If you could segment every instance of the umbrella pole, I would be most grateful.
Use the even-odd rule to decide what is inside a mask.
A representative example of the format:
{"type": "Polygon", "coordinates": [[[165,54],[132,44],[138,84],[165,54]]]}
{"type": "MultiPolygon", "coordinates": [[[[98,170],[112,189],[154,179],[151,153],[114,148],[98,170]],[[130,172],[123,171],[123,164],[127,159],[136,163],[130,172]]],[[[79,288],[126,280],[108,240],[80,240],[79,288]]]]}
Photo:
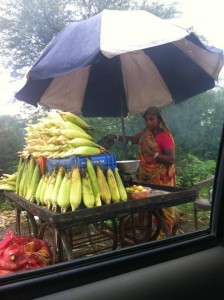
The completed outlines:
{"type": "Polygon", "coordinates": [[[125,160],[128,160],[128,154],[127,145],[125,139],[125,133],[124,118],[123,110],[122,101],[121,104],[121,118],[122,134],[123,140],[124,152],[124,156],[125,160]]]}

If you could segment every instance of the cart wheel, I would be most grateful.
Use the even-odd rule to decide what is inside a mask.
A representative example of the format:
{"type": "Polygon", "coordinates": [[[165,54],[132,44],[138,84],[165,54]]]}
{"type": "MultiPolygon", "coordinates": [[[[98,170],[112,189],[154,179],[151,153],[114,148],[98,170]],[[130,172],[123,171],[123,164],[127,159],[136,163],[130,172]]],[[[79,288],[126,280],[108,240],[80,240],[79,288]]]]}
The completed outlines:
{"type": "Polygon", "coordinates": [[[152,216],[151,212],[140,212],[138,213],[132,214],[121,218],[120,221],[120,235],[122,242],[122,246],[130,245],[134,244],[143,243],[151,240],[155,237],[152,234],[153,230],[152,229],[152,216]]]}

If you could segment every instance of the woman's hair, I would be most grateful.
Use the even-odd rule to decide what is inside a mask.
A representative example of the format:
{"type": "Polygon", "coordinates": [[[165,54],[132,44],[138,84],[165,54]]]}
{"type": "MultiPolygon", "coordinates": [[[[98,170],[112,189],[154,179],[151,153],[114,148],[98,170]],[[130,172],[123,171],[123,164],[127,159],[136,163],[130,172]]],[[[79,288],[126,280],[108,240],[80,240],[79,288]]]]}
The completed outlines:
{"type": "Polygon", "coordinates": [[[148,114],[154,115],[157,116],[159,121],[160,121],[160,125],[159,126],[165,131],[169,134],[170,134],[171,138],[173,139],[172,135],[169,129],[161,112],[159,108],[157,107],[152,106],[150,107],[144,112],[143,117],[145,120],[145,116],[148,114]]]}
{"type": "Polygon", "coordinates": [[[145,118],[147,114],[156,115],[158,117],[159,121],[163,123],[163,124],[167,124],[166,123],[159,108],[157,107],[152,106],[147,109],[146,110],[143,115],[143,118],[145,118]]]}

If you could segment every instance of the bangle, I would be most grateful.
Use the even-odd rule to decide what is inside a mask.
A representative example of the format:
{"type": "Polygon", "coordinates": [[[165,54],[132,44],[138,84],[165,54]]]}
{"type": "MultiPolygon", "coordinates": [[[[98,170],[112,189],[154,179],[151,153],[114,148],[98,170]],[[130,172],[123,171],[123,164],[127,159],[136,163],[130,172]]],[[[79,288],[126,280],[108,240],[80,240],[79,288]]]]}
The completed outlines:
{"type": "Polygon", "coordinates": [[[118,141],[119,140],[119,136],[120,135],[116,134],[116,139],[115,137],[114,141],[118,141]]]}
{"type": "Polygon", "coordinates": [[[157,158],[159,154],[159,152],[156,152],[153,157],[153,159],[157,158]]]}

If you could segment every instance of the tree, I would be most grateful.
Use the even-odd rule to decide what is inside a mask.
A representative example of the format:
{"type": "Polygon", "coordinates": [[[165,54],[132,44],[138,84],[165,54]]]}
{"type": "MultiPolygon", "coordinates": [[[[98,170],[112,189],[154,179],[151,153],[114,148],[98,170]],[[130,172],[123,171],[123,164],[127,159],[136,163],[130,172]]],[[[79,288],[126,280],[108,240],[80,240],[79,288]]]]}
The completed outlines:
{"type": "Polygon", "coordinates": [[[220,89],[216,90],[211,90],[190,99],[180,104],[171,106],[164,109],[164,113],[174,136],[179,153],[190,153],[199,157],[202,159],[216,159],[217,157],[223,122],[224,108],[223,103],[224,91],[220,89]]]}
{"type": "Polygon", "coordinates": [[[164,18],[172,18],[176,13],[174,5],[168,6],[151,1],[105,0],[2,0],[0,4],[1,15],[0,16],[1,47],[0,52],[1,56],[5,58],[5,66],[12,68],[14,77],[23,75],[26,69],[32,65],[46,46],[59,31],[71,22],[78,21],[88,18],[100,12],[104,9],[144,9],[164,18]]]}
{"type": "Polygon", "coordinates": [[[16,171],[18,163],[19,157],[17,153],[19,151],[21,151],[24,143],[24,138],[23,140],[24,132],[24,123],[20,120],[13,117],[7,116],[4,116],[0,117],[0,154],[1,152],[0,161],[0,174],[5,173],[12,173],[16,171]]]}

